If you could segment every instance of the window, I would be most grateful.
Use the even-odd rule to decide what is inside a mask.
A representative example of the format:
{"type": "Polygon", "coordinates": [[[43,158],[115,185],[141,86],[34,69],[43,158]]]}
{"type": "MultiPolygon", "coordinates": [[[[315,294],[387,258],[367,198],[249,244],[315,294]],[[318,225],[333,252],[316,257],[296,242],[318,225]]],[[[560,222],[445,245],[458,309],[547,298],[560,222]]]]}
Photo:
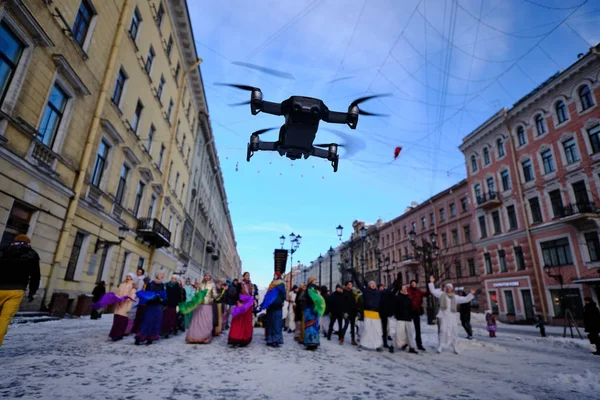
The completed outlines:
{"type": "Polygon", "coordinates": [[[498,253],[500,268],[500,272],[504,273],[508,272],[508,270],[506,260],[506,255],[505,250],[499,250],[498,253]]]}
{"type": "Polygon", "coordinates": [[[468,211],[468,201],[466,197],[465,197],[461,199],[461,204],[463,213],[468,211]]]}
{"type": "Polygon", "coordinates": [[[138,262],[137,269],[143,269],[144,263],[145,263],[145,259],[144,258],[140,256],[138,262]]]}
{"type": "Polygon", "coordinates": [[[501,178],[503,192],[511,189],[511,184],[509,172],[508,170],[502,170],[500,174],[501,178]]]}
{"type": "Polygon", "coordinates": [[[69,98],[63,89],[59,85],[55,83],[50,94],[41,122],[37,139],[50,148],[52,148],[65,111],[66,105],[69,98]]]}
{"type": "Polygon", "coordinates": [[[113,103],[118,106],[121,104],[121,100],[124,90],[125,84],[128,78],[126,73],[123,68],[120,68],[112,98],[113,103]]]}
{"type": "Polygon", "coordinates": [[[450,213],[451,217],[457,216],[456,215],[456,207],[454,203],[451,203],[450,206],[450,213]]]}
{"type": "Polygon", "coordinates": [[[145,184],[141,181],[138,183],[138,187],[136,193],[136,194],[133,211],[134,215],[137,217],[141,203],[143,197],[143,193],[145,188],[145,184]]]}
{"type": "Polygon", "coordinates": [[[412,222],[412,229],[416,234],[417,230],[416,222],[412,222]]]}
{"type": "Polygon", "coordinates": [[[170,35],[167,43],[166,50],[167,58],[171,59],[170,58],[171,56],[171,52],[173,45],[173,39],[172,35],[170,35]]]}
{"type": "Polygon", "coordinates": [[[542,215],[540,206],[539,201],[537,197],[536,197],[529,199],[529,200],[533,223],[538,223],[542,222],[542,215]]]}
{"type": "Polygon", "coordinates": [[[161,101],[165,83],[165,79],[163,75],[161,73],[161,75],[157,91],[157,96],[159,100],[160,101],[161,101]]]}
{"type": "Polygon", "coordinates": [[[177,62],[175,72],[175,80],[178,80],[181,67],[179,62],[177,62]]]}
{"type": "Polygon", "coordinates": [[[179,183],[180,173],[178,172],[177,171],[175,181],[174,192],[177,193],[178,183],[179,183]]]}
{"type": "Polygon", "coordinates": [[[547,174],[555,171],[554,161],[553,160],[552,151],[549,149],[542,152],[541,155],[545,173],[547,174]]]}
{"type": "Polygon", "coordinates": [[[576,288],[577,289],[554,289],[550,290],[551,297],[553,301],[554,314],[556,318],[564,318],[564,312],[567,308],[571,310],[574,318],[579,319],[583,319],[583,306],[582,304],[580,290],[576,288]],[[561,298],[564,302],[564,308],[561,302],[561,298]]]}
{"type": "Polygon", "coordinates": [[[516,263],[517,270],[525,270],[525,262],[524,257],[523,250],[521,246],[516,246],[514,248],[516,263]]]}
{"type": "Polygon", "coordinates": [[[92,175],[92,185],[99,187],[102,180],[104,170],[106,166],[108,154],[110,147],[105,140],[101,140],[97,155],[96,161],[94,167],[92,175]]]}
{"type": "Polygon", "coordinates": [[[485,262],[486,274],[493,274],[491,257],[490,253],[485,253],[484,256],[485,262]]]}
{"type": "Polygon", "coordinates": [[[463,227],[464,234],[465,238],[465,242],[467,243],[471,243],[471,234],[470,227],[471,226],[467,225],[463,227]]]}
{"type": "Polygon", "coordinates": [[[73,281],[81,250],[85,236],[82,232],[77,232],[75,238],[70,256],[68,263],[67,268],[64,279],[68,281],[73,281]]]}
{"type": "Polygon", "coordinates": [[[569,265],[573,264],[573,261],[570,248],[569,242],[567,238],[563,238],[561,239],[553,240],[540,243],[543,255],[544,263],[549,266],[556,266],[569,265]]]}
{"type": "Polygon", "coordinates": [[[407,231],[407,226],[405,226],[407,225],[403,226],[403,231],[405,238],[408,234],[407,231]]]}
{"type": "Polygon", "coordinates": [[[484,148],[483,150],[484,164],[487,165],[491,163],[490,156],[488,148],[484,148]]]}
{"type": "Polygon", "coordinates": [[[533,170],[531,162],[531,160],[527,160],[522,162],[522,166],[525,182],[529,182],[533,180],[534,178],[533,170]]]}
{"type": "Polygon", "coordinates": [[[477,172],[478,168],[476,157],[477,156],[473,155],[471,157],[471,168],[473,173],[477,172]]]}
{"type": "Polygon", "coordinates": [[[542,115],[543,114],[538,114],[535,119],[536,128],[537,130],[538,136],[543,134],[547,131],[546,130],[544,122],[544,119],[542,115]]]}
{"type": "Polygon", "coordinates": [[[467,262],[468,260],[469,275],[472,276],[476,276],[476,270],[475,263],[474,259],[468,259],[467,262]]]}
{"type": "Polygon", "coordinates": [[[447,235],[446,233],[442,233],[441,237],[442,241],[442,247],[443,249],[447,249],[448,247],[447,235]]]}
{"type": "Polygon", "coordinates": [[[188,119],[191,111],[191,109],[192,103],[191,100],[188,104],[188,106],[186,110],[186,116],[188,119]]]}
{"type": "Polygon", "coordinates": [[[555,108],[557,116],[557,119],[559,124],[566,121],[567,119],[567,112],[565,103],[561,100],[556,103],[555,108]]]}
{"type": "Polygon", "coordinates": [[[575,138],[570,138],[563,142],[563,145],[568,165],[576,162],[580,160],[576,145],[575,138]]]}
{"type": "Polygon", "coordinates": [[[593,154],[600,152],[600,140],[599,136],[600,132],[600,125],[598,125],[588,130],[588,133],[590,142],[592,149],[593,154]]]}
{"type": "Polygon", "coordinates": [[[162,166],[165,149],[165,148],[164,144],[161,144],[161,148],[159,153],[159,157],[158,166],[159,170],[162,170],[162,166]]]}
{"type": "Polygon", "coordinates": [[[94,12],[91,6],[87,0],[83,0],[81,3],[72,29],[73,37],[79,45],[83,47],[89,29],[91,24],[91,21],[94,15],[94,12]]]}
{"type": "Polygon", "coordinates": [[[3,101],[6,93],[11,83],[13,77],[16,70],[25,46],[13,33],[6,24],[0,22],[0,105],[3,101]]]}
{"type": "Polygon", "coordinates": [[[153,218],[155,204],[156,202],[156,196],[153,194],[151,197],[151,198],[148,211],[147,218],[153,218]]]}
{"type": "Polygon", "coordinates": [[[507,212],[509,224],[509,230],[516,230],[518,227],[517,217],[516,215],[515,206],[511,205],[507,207],[507,212]]]}
{"type": "Polygon", "coordinates": [[[585,183],[586,182],[582,180],[572,184],[572,186],[577,207],[579,212],[590,212],[588,210],[590,207],[590,203],[585,183]]]}
{"type": "Polygon", "coordinates": [[[136,5],[134,12],[131,23],[129,31],[130,36],[131,36],[134,41],[138,38],[137,37],[142,20],[141,14],[137,6],[136,5]]]}
{"type": "Polygon", "coordinates": [[[445,279],[447,280],[451,279],[451,269],[450,271],[451,266],[447,264],[445,266],[444,264],[445,275],[445,279]]]}
{"type": "Polygon", "coordinates": [[[27,207],[16,201],[15,200],[8,217],[0,243],[0,247],[8,246],[18,234],[27,234],[29,230],[31,220],[34,210],[27,207]]]}
{"type": "Polygon", "coordinates": [[[142,112],[144,107],[140,100],[138,100],[135,111],[134,116],[132,120],[131,127],[134,132],[137,133],[142,112]]]}
{"type": "Polygon", "coordinates": [[[485,216],[481,216],[478,218],[481,236],[481,239],[483,239],[487,237],[487,230],[485,216]]]}
{"type": "Polygon", "coordinates": [[[165,12],[164,5],[163,7],[162,1],[161,1],[158,8],[156,18],[156,23],[159,28],[161,27],[165,12]]]}
{"type": "Polygon", "coordinates": [[[600,261],[600,243],[598,233],[595,231],[586,233],[584,234],[588,251],[590,257],[590,261],[600,261]]]}
{"type": "Polygon", "coordinates": [[[189,164],[190,154],[191,148],[188,147],[186,159],[186,164],[190,165],[189,164]]]}
{"type": "Polygon", "coordinates": [[[455,247],[460,245],[458,233],[458,230],[453,230],[451,231],[452,239],[452,245],[455,246],[455,247]]]}
{"type": "Polygon", "coordinates": [[[513,291],[511,290],[506,290],[505,289],[504,294],[506,301],[506,308],[507,314],[515,314],[515,305],[513,295],[513,291]]]}
{"type": "Polygon", "coordinates": [[[152,124],[151,124],[148,135],[147,143],[146,144],[146,148],[149,153],[151,152],[152,144],[156,130],[155,126],[152,124]]]}
{"type": "Polygon", "coordinates": [[[171,180],[172,176],[173,168],[174,161],[171,161],[169,166],[168,183],[170,186],[171,184],[171,180]]]}
{"type": "Polygon", "coordinates": [[[481,186],[480,184],[476,184],[474,187],[475,194],[476,200],[478,203],[481,202],[482,198],[482,193],[481,186]]]}
{"type": "Polygon", "coordinates": [[[587,109],[593,106],[594,104],[592,96],[589,88],[587,85],[582,87],[579,90],[579,95],[581,102],[582,107],[582,111],[587,109]]]}
{"type": "Polygon", "coordinates": [[[501,225],[500,220],[499,211],[493,211],[491,215],[492,215],[493,224],[494,228],[494,234],[500,234],[501,232],[501,225]]]}
{"type": "Polygon", "coordinates": [[[150,75],[153,62],[155,56],[155,52],[152,46],[150,46],[149,50],[145,64],[145,66],[144,68],[147,74],[150,75]]]}
{"type": "Polygon", "coordinates": [[[180,200],[181,198],[182,202],[184,202],[183,199],[184,201],[185,185],[186,187],[185,183],[183,184],[182,185],[181,193],[180,196],[180,200]]]}
{"type": "Polygon", "coordinates": [[[185,147],[186,137],[185,133],[183,136],[181,150],[182,148],[182,152],[185,147]]]}
{"type": "Polygon", "coordinates": [[[502,138],[498,138],[497,140],[497,144],[498,156],[499,158],[504,156],[505,155],[505,151],[504,142],[502,138]]]}
{"type": "Polygon", "coordinates": [[[553,211],[554,218],[560,218],[564,216],[564,208],[562,200],[561,193],[559,189],[557,189],[550,192],[549,191],[549,195],[553,211]]]}
{"type": "Polygon", "coordinates": [[[171,97],[169,104],[167,114],[167,118],[169,121],[170,123],[171,119],[171,116],[174,104],[174,103],[171,97]]]}
{"type": "Polygon", "coordinates": [[[127,165],[123,164],[118,184],[117,191],[115,198],[116,203],[120,205],[121,205],[125,197],[124,194],[126,189],[128,174],[129,176],[130,169],[127,165]]]}
{"type": "Polygon", "coordinates": [[[522,146],[526,144],[526,137],[524,129],[521,125],[517,129],[517,135],[519,146],[522,146]]]}
{"type": "Polygon", "coordinates": [[[489,177],[486,182],[487,183],[488,191],[491,199],[493,195],[494,197],[495,191],[495,182],[493,177],[489,177]]]}
{"type": "Polygon", "coordinates": [[[422,217],[421,221],[422,223],[422,228],[425,229],[427,228],[427,222],[426,217],[422,217]]]}
{"type": "Polygon", "coordinates": [[[439,210],[440,216],[440,222],[446,221],[445,220],[445,210],[446,209],[442,208],[439,210]]]}

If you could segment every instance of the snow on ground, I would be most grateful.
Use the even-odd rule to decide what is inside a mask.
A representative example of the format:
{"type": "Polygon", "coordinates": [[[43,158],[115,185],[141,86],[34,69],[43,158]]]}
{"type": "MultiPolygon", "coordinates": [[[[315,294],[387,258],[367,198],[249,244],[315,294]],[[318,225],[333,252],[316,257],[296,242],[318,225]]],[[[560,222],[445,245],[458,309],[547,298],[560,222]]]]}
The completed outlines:
{"type": "Polygon", "coordinates": [[[360,351],[349,345],[350,337],[342,347],[335,341],[322,340],[322,346],[315,352],[309,352],[292,340],[291,334],[285,334],[285,345],[277,350],[265,346],[263,329],[255,329],[254,341],[247,348],[231,349],[226,344],[226,336],[217,337],[210,345],[187,345],[181,335],[149,345],[135,346],[131,336],[119,342],[110,342],[107,337],[112,321],[112,315],[104,315],[101,320],[78,319],[29,324],[11,325],[0,352],[0,398],[17,399],[175,399],[179,400],[192,399],[398,399],[407,396],[413,399],[596,399],[600,390],[600,357],[591,355],[586,346],[572,346],[573,341],[502,334],[500,328],[497,338],[487,338],[487,332],[477,329],[474,340],[460,339],[461,355],[446,352],[437,355],[434,349],[437,344],[437,326],[429,326],[423,321],[425,353],[417,354],[360,351]]]}

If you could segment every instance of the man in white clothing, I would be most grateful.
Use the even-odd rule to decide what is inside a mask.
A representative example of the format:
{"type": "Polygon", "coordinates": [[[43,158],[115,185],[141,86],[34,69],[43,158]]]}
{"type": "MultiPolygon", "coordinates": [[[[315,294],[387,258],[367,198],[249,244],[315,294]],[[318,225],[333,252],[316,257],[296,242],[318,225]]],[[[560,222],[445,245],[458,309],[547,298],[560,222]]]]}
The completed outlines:
{"type": "Polygon", "coordinates": [[[287,328],[287,332],[294,332],[296,328],[295,321],[295,303],[296,297],[298,290],[298,288],[295,284],[292,289],[288,294],[287,300],[288,304],[288,311],[286,320],[287,328]]]}
{"type": "Polygon", "coordinates": [[[429,291],[436,297],[440,299],[440,308],[437,317],[440,325],[439,336],[439,345],[436,352],[441,353],[444,347],[452,348],[455,354],[459,354],[457,347],[456,339],[458,334],[458,324],[460,320],[457,305],[467,303],[473,300],[474,296],[475,290],[471,290],[471,294],[464,296],[459,296],[455,294],[451,283],[447,283],[444,287],[444,291],[435,288],[434,285],[435,280],[434,276],[430,276],[429,291]]]}

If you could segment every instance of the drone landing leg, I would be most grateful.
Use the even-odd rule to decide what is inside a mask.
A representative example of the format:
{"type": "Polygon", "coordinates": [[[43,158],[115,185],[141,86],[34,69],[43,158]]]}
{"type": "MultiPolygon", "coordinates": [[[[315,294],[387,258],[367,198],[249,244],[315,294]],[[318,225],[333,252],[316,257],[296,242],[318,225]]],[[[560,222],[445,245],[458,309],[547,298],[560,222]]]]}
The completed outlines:
{"type": "Polygon", "coordinates": [[[336,155],[334,161],[333,159],[332,164],[334,172],[334,173],[337,172],[338,169],[339,157],[340,156],[336,155]]]}
{"type": "Polygon", "coordinates": [[[247,156],[246,158],[248,163],[252,157],[254,154],[254,153],[251,149],[251,145],[250,142],[247,146],[247,156]]]}

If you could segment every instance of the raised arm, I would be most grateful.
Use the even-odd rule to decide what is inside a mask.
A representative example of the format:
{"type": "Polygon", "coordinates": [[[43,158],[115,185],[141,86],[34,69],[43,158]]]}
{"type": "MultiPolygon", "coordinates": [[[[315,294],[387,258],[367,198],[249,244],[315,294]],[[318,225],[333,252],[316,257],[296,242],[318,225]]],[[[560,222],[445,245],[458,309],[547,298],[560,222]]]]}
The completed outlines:
{"type": "Polygon", "coordinates": [[[428,285],[429,292],[434,296],[438,298],[441,297],[442,293],[443,293],[441,289],[436,289],[434,285],[435,280],[434,276],[430,276],[430,282],[428,285]]]}
{"type": "Polygon", "coordinates": [[[474,298],[474,291],[472,290],[470,294],[466,296],[455,296],[456,302],[456,304],[463,304],[471,302],[474,298]]]}

